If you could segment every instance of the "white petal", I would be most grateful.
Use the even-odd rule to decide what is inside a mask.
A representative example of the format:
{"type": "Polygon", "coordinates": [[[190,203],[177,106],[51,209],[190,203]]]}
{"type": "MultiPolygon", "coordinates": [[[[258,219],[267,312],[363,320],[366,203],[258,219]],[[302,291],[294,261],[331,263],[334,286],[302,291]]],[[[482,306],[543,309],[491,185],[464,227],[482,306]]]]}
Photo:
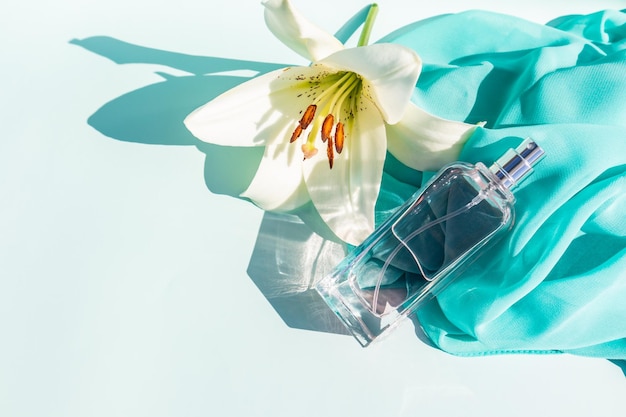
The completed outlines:
{"type": "Polygon", "coordinates": [[[267,26],[273,34],[287,46],[303,57],[311,61],[317,61],[331,54],[344,48],[343,44],[333,36],[310,22],[301,15],[292,5],[289,0],[267,0],[262,4],[266,7],[264,15],[267,26]]]}
{"type": "Polygon", "coordinates": [[[298,143],[291,144],[287,143],[278,144],[274,146],[267,146],[262,160],[253,180],[247,189],[240,196],[248,198],[261,208],[267,211],[289,211],[301,206],[310,200],[303,178],[301,169],[302,155],[298,143]]]}
{"type": "Polygon", "coordinates": [[[267,138],[259,137],[258,133],[260,121],[264,119],[266,114],[271,107],[270,98],[270,84],[281,74],[283,70],[276,70],[249,80],[227,91],[194,111],[185,118],[184,123],[193,135],[206,142],[228,146],[263,146],[267,138]]]}
{"type": "Polygon", "coordinates": [[[478,126],[461,122],[443,119],[428,113],[411,102],[408,107],[402,120],[396,124],[386,126],[388,151],[401,162],[406,165],[417,170],[428,171],[434,171],[449,163],[456,161],[464,144],[478,126]]]}
{"type": "Polygon", "coordinates": [[[343,152],[335,157],[334,167],[330,169],[325,155],[326,151],[325,146],[320,146],[319,154],[303,163],[303,172],[308,191],[312,201],[320,215],[332,231],[342,240],[353,245],[359,245],[374,229],[375,206],[379,191],[386,152],[386,145],[384,125],[380,113],[373,103],[365,100],[357,114],[352,134],[347,136],[343,152]]]}
{"type": "Polygon", "coordinates": [[[308,87],[307,79],[326,72],[325,68],[318,66],[313,67],[293,67],[274,71],[252,79],[228,91],[191,113],[184,122],[193,135],[206,142],[226,146],[262,146],[288,140],[300,117],[300,112],[306,109],[310,101],[306,94],[308,87]],[[277,136],[277,128],[284,136],[277,136]]]}
{"type": "Polygon", "coordinates": [[[374,44],[367,46],[347,49],[335,53],[320,62],[320,64],[339,70],[348,70],[361,75],[364,81],[364,93],[370,96],[381,112],[385,121],[390,124],[394,124],[400,120],[409,102],[422,67],[422,62],[418,55],[412,50],[403,46],[394,44],[374,44]]]}

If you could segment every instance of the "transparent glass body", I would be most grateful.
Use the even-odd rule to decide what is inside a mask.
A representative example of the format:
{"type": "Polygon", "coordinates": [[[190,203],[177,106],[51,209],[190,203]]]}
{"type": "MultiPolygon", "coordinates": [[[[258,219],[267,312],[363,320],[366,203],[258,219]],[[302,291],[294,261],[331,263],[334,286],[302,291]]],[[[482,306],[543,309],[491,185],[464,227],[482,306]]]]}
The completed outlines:
{"type": "Polygon", "coordinates": [[[323,279],[316,288],[325,301],[362,345],[366,346],[399,323],[402,318],[417,309],[419,305],[442,290],[470,260],[474,259],[480,250],[495,242],[512,227],[514,219],[514,196],[493,170],[480,163],[475,165],[456,163],[444,168],[338,265],[331,274],[323,279]]]}

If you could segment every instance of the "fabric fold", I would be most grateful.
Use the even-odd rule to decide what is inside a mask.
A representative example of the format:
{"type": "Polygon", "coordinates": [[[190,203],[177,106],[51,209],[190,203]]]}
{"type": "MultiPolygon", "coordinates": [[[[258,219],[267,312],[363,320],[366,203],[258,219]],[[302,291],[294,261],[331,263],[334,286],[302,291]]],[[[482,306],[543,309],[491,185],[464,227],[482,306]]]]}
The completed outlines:
{"type": "MultiPolygon", "coordinates": [[[[412,100],[419,106],[440,117],[468,121],[485,120],[486,128],[479,128],[463,148],[460,160],[489,164],[509,148],[530,136],[546,150],[546,157],[516,191],[516,224],[504,241],[481,257],[442,293],[418,312],[419,321],[426,333],[440,349],[462,356],[517,352],[548,353],[563,352],[619,360],[626,358],[626,167],[626,11],[602,11],[587,15],[564,16],[542,26],[519,18],[483,11],[472,11],[426,19],[388,35],[382,41],[399,43],[417,51],[425,63],[412,100]]],[[[381,191],[378,206],[384,207],[407,190],[393,192],[398,182],[388,181],[381,191]]]]}

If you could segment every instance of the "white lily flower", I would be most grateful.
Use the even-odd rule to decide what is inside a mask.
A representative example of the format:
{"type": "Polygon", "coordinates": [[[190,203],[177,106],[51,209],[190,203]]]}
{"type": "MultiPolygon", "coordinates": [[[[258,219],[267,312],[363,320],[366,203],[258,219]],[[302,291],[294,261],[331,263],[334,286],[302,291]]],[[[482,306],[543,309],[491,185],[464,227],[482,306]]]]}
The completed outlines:
{"type": "Polygon", "coordinates": [[[265,146],[264,155],[254,179],[242,195],[267,211],[291,211],[311,201],[323,220],[337,237],[356,246],[374,230],[374,210],[380,187],[384,162],[387,149],[406,165],[419,170],[436,168],[455,159],[464,142],[476,126],[441,119],[424,112],[410,101],[421,67],[421,60],[413,50],[396,44],[376,44],[347,49],[335,38],[309,22],[297,13],[288,0],[268,0],[265,4],[265,17],[268,27],[280,40],[313,63],[307,67],[290,67],[261,75],[230,90],[191,113],[184,122],[195,136],[204,141],[225,146],[265,146]],[[319,154],[318,147],[322,147],[326,157],[319,154]]]}

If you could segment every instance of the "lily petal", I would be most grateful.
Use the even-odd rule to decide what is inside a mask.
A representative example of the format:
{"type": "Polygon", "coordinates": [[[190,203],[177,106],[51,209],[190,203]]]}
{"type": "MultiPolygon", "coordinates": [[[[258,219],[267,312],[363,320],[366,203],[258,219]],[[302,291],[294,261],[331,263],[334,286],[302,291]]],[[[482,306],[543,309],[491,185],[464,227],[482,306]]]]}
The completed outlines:
{"type": "Polygon", "coordinates": [[[301,172],[302,156],[298,146],[292,146],[287,142],[266,147],[263,158],[255,176],[248,188],[240,196],[248,198],[255,204],[264,210],[281,212],[290,211],[303,205],[310,200],[301,172]]]}
{"type": "Polygon", "coordinates": [[[434,171],[449,163],[456,161],[464,144],[479,125],[475,125],[444,119],[430,114],[411,102],[408,106],[402,120],[396,124],[386,126],[388,151],[402,163],[414,169],[424,171],[434,171]]]}
{"type": "Polygon", "coordinates": [[[184,123],[189,131],[196,137],[203,141],[219,145],[230,146],[261,146],[265,144],[264,138],[258,136],[259,122],[265,119],[271,119],[264,124],[269,124],[275,121],[275,117],[268,117],[271,108],[270,97],[270,83],[278,77],[283,70],[276,70],[249,80],[231,89],[190,113],[185,119],[184,123]]]}
{"type": "Polygon", "coordinates": [[[263,3],[265,7],[265,11],[264,15],[266,24],[272,33],[287,46],[303,57],[311,61],[317,61],[337,51],[344,49],[343,44],[332,35],[307,20],[294,8],[289,0],[268,0],[263,3]]]}
{"type": "Polygon", "coordinates": [[[375,205],[379,191],[386,152],[386,145],[384,124],[380,113],[374,104],[365,98],[356,116],[351,136],[346,137],[346,145],[343,152],[335,158],[334,166],[330,170],[326,158],[318,156],[303,163],[303,172],[307,188],[312,201],[323,220],[340,239],[350,244],[357,245],[374,231],[374,223],[375,205]]]}
{"type": "Polygon", "coordinates": [[[206,142],[226,146],[262,146],[289,139],[291,132],[285,131],[284,136],[276,136],[276,127],[280,132],[288,126],[292,129],[300,118],[299,112],[307,107],[310,98],[306,97],[305,93],[309,87],[307,80],[322,73],[327,73],[328,69],[317,66],[311,67],[293,67],[274,71],[249,80],[222,94],[203,106],[193,111],[183,122],[194,136],[206,142]]]}
{"type": "Polygon", "coordinates": [[[398,122],[402,117],[409,102],[422,68],[422,62],[419,56],[412,50],[401,45],[393,44],[373,44],[368,46],[346,49],[335,53],[320,61],[319,63],[328,67],[343,70],[351,71],[361,75],[364,81],[364,93],[369,95],[373,102],[376,103],[386,122],[392,124],[398,122]]]}

